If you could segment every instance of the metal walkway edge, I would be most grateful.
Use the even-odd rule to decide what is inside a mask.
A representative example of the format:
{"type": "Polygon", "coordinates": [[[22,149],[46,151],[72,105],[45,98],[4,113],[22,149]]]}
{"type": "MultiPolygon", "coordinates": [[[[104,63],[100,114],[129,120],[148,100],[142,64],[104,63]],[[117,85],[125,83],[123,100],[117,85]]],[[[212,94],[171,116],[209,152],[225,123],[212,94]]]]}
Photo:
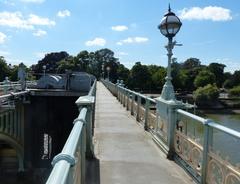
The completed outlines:
{"type": "Polygon", "coordinates": [[[98,164],[94,164],[94,167],[98,167],[98,173],[91,173],[91,177],[87,179],[87,183],[116,184],[185,184],[194,183],[192,179],[186,174],[182,168],[172,161],[167,160],[165,155],[160,150],[153,142],[151,138],[143,128],[139,126],[134,118],[130,115],[129,111],[126,111],[112,94],[106,89],[102,83],[98,82],[97,87],[96,103],[95,126],[95,134],[94,139],[96,160],[98,160],[98,164]]]}

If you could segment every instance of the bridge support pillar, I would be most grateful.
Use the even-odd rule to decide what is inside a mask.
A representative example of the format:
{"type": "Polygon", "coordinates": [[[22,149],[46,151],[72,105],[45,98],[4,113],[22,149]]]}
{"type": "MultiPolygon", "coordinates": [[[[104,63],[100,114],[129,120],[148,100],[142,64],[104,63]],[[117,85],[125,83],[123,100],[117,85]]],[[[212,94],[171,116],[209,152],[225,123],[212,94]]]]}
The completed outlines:
{"type": "Polygon", "coordinates": [[[80,112],[82,108],[86,107],[87,108],[86,125],[86,154],[87,158],[93,158],[94,156],[94,149],[92,137],[93,137],[93,125],[94,119],[93,114],[94,110],[95,106],[94,108],[95,97],[91,96],[81,96],[76,102],[77,105],[79,109],[79,113],[80,112]]]}

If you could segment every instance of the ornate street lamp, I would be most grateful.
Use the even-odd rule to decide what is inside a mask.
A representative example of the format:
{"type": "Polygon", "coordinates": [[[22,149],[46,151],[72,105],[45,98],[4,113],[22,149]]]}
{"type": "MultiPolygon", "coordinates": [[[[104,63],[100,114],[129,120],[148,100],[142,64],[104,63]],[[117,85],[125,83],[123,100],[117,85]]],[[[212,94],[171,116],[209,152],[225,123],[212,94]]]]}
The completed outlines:
{"type": "Polygon", "coordinates": [[[102,65],[102,77],[104,80],[104,62],[102,65]]]}
{"type": "Polygon", "coordinates": [[[43,68],[44,76],[45,78],[46,72],[46,65],[42,65],[44,66],[41,68],[43,68]]]}
{"type": "Polygon", "coordinates": [[[161,33],[168,38],[168,45],[165,46],[168,52],[167,54],[168,58],[168,63],[167,72],[166,81],[163,87],[161,95],[161,98],[165,100],[175,100],[175,96],[173,86],[171,80],[172,80],[171,73],[171,62],[173,53],[172,52],[174,46],[181,46],[181,44],[176,44],[176,41],[173,42],[173,37],[177,34],[180,29],[182,24],[179,18],[172,12],[171,11],[170,4],[169,7],[168,11],[164,16],[164,17],[161,21],[160,25],[157,27],[159,28],[161,33]]]}

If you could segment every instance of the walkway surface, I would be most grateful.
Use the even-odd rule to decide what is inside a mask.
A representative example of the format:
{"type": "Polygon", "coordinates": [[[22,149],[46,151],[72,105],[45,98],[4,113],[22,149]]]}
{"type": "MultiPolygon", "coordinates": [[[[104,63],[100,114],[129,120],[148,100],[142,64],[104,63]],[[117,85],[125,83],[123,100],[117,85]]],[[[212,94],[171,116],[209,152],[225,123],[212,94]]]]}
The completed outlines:
{"type": "Polygon", "coordinates": [[[92,166],[94,174],[92,172],[89,177],[87,183],[116,184],[185,184],[194,183],[190,177],[184,172],[184,170],[172,161],[167,160],[166,157],[154,143],[149,134],[144,131],[143,129],[130,114],[104,86],[102,83],[98,82],[97,87],[96,104],[95,127],[95,149],[96,161],[92,166]]]}

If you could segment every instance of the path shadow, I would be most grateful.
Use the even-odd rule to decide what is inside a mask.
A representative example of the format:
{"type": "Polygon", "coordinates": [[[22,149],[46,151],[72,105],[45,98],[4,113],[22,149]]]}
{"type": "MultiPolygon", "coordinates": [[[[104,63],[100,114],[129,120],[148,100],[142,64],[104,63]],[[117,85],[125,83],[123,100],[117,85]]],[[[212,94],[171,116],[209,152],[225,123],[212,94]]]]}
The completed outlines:
{"type": "Polygon", "coordinates": [[[91,159],[87,159],[86,162],[86,184],[100,184],[100,163],[99,159],[95,158],[91,159]]]}

